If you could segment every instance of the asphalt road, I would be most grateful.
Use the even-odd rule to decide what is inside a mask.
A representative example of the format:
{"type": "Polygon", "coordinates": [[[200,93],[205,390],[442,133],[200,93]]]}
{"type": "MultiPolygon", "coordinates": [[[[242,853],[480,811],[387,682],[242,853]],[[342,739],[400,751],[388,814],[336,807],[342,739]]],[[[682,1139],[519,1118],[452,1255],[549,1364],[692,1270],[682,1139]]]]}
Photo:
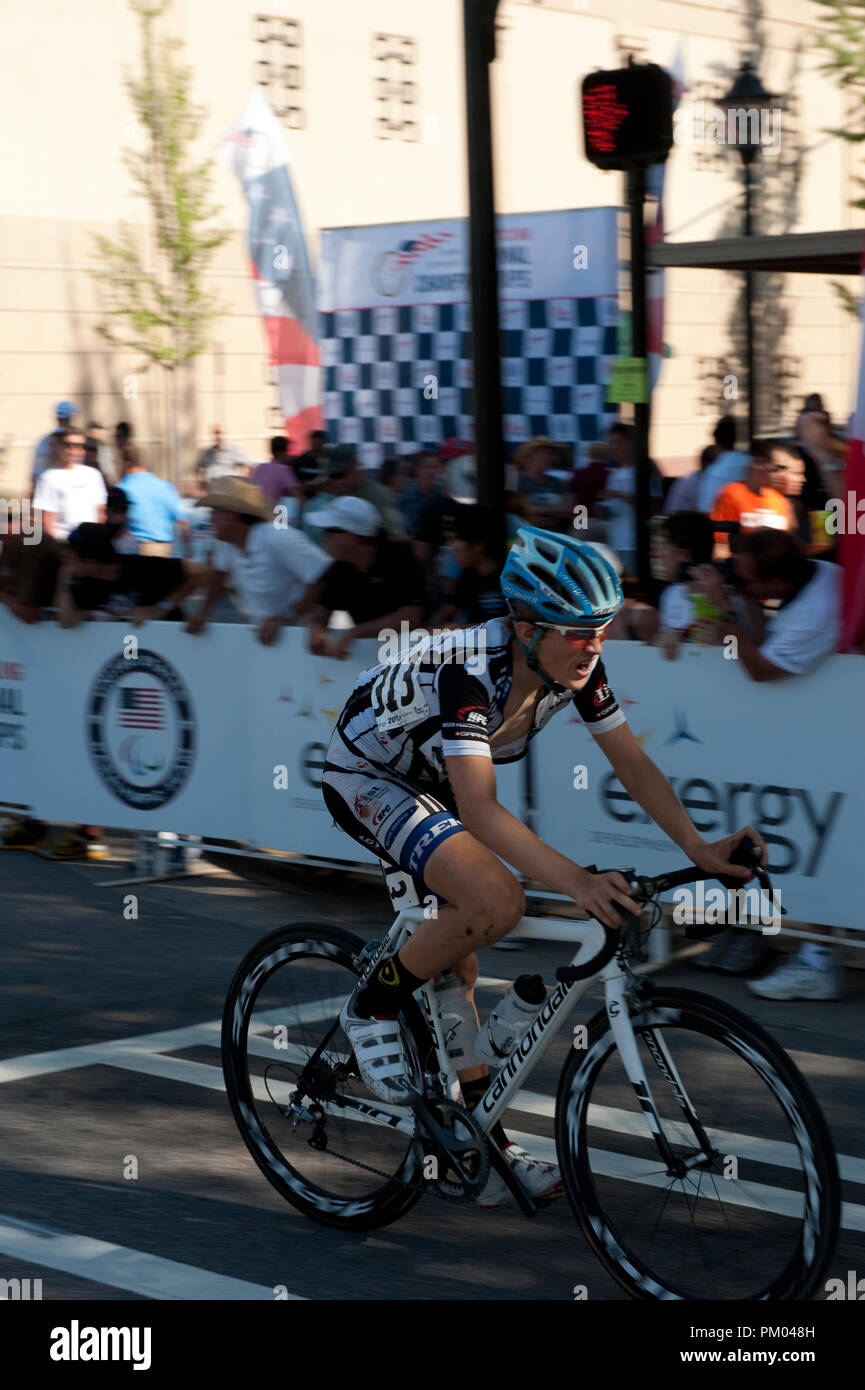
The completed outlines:
{"type": "MultiPolygon", "coordinates": [[[[218,1025],[228,984],[241,957],[255,940],[288,921],[324,920],[376,937],[389,915],[382,887],[296,870],[277,891],[224,872],[161,884],[107,887],[122,874],[122,865],[59,864],[22,852],[0,854],[0,935],[2,943],[0,1070],[0,1279],[41,1279],[42,1299],[272,1299],[277,1286],[296,1296],[317,1299],[571,1300],[579,1284],[592,1300],[626,1298],[588,1248],[565,1201],[557,1203],[529,1223],[513,1208],[484,1212],[424,1198],[402,1221],[371,1235],[348,1237],[311,1223],[282,1201],[260,1174],[239,1138],[222,1089],[218,1025]],[[137,918],[130,918],[130,893],[137,896],[137,918]],[[170,1030],[190,1030],[172,1038],[153,1038],[170,1030]]],[[[838,1003],[774,1004],[750,998],[739,981],[701,976],[679,963],[663,971],[665,981],[716,992],[756,1016],[791,1053],[818,1095],[840,1154],[849,1156],[845,1224],[829,1275],[846,1279],[849,1270],[865,1271],[865,1169],[862,1138],[862,1001],[865,973],[847,971],[848,996],[838,1003]]],[[[531,943],[520,954],[489,950],[481,960],[481,976],[491,981],[538,969],[549,982],[568,953],[561,945],[531,943]]],[[[552,1095],[568,1040],[562,1038],[531,1078],[532,1089],[552,1095]]],[[[511,1127],[550,1139],[553,1121],[545,1114],[510,1114],[511,1127]]],[[[595,988],[576,1016],[586,1021],[598,1006],[595,988]]],[[[483,1010],[503,989],[490,983],[479,994],[483,1010]]]]}

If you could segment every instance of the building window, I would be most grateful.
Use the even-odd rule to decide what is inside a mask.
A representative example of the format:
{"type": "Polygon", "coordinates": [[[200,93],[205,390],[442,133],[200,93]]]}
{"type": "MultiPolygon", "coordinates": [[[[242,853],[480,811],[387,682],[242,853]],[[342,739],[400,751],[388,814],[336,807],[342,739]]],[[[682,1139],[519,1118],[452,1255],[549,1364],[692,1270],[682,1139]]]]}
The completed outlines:
{"type": "Polygon", "coordinates": [[[288,17],[258,14],[252,17],[253,36],[255,47],[254,82],[265,89],[277,118],[293,129],[302,129],[305,125],[305,113],[303,100],[302,31],[300,22],[288,17]]]}
{"type": "Polygon", "coordinates": [[[419,137],[419,98],[417,66],[417,45],[413,38],[389,34],[375,33],[372,42],[373,66],[374,129],[377,138],[416,141],[419,137]]]}

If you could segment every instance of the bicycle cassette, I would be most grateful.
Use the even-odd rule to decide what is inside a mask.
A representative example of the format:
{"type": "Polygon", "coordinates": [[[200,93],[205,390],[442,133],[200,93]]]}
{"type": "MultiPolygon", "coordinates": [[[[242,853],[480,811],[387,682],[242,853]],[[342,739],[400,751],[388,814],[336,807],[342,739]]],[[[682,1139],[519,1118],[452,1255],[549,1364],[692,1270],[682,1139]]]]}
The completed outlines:
{"type": "Polygon", "coordinates": [[[490,1171],[490,1157],[485,1133],[469,1111],[443,1097],[425,1101],[418,1100],[413,1107],[418,1123],[416,1143],[427,1186],[443,1200],[460,1203],[473,1202],[486,1186],[490,1171]]]}

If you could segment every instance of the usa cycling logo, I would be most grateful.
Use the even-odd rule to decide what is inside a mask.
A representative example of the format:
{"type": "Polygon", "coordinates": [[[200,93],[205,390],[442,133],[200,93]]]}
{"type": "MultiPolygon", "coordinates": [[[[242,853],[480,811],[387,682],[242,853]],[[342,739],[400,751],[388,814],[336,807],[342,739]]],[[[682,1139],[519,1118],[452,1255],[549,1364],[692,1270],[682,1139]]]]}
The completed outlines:
{"type": "Polygon", "coordinates": [[[92,685],[86,703],[85,741],[96,771],[104,785],[122,802],[142,810],[157,809],[171,800],[188,781],[196,752],[196,729],[191,697],[182,677],[166,659],[149,650],[140,650],[135,661],[116,655],[101,668],[92,685]]]}

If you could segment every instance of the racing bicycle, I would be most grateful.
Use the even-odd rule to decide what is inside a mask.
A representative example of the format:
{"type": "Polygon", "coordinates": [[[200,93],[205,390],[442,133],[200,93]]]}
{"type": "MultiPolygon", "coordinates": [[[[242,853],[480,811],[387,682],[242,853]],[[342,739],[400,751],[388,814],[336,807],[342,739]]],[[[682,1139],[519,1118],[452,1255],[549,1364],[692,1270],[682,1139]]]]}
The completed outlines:
{"type": "MultiPolygon", "coordinates": [[[[635,1299],[805,1300],[815,1294],[834,1249],[839,1224],[840,1186],[833,1144],[819,1105],[797,1066],[763,1028],[741,1011],[709,995],[666,985],[634,970],[633,961],[644,959],[647,934],[660,919],[659,895],[707,877],[693,866],[653,877],[624,873],[643,914],[617,932],[592,919],[568,923],[568,941],[579,940],[571,963],[562,965],[526,1036],[499,1069],[477,1109],[466,1111],[448,1050],[449,1026],[432,981],[418,991],[401,1017],[415,1092],[410,1106],[387,1105],[366,1090],[338,1017],[343,1000],[367,981],[380,958],[398,950],[424,916],[413,879],[381,861],[396,917],[382,940],[366,942],[346,930],[318,923],[290,924],[253,946],[237,970],[227,995],[222,1028],[222,1061],[228,1096],[240,1133],[261,1171],[283,1197],[310,1219],[347,1232],[371,1231],[403,1217],[426,1193],[452,1203],[472,1203],[495,1169],[527,1217],[538,1211],[489,1132],[507,1110],[554,1116],[555,1148],[567,1198],[587,1242],[619,1285],[635,1299]],[[567,1041],[555,1102],[524,1088],[555,1040],[567,1041]],[[576,1006],[596,979],[603,985],[604,1003],[585,1027],[568,1027],[576,1006]]],[[[732,857],[750,867],[772,902],[771,886],[756,846],[746,840],[732,857]]],[[[694,924],[685,933],[697,939],[723,929],[694,924]]],[[[540,934],[537,917],[523,917],[525,934],[540,934]]]]}

